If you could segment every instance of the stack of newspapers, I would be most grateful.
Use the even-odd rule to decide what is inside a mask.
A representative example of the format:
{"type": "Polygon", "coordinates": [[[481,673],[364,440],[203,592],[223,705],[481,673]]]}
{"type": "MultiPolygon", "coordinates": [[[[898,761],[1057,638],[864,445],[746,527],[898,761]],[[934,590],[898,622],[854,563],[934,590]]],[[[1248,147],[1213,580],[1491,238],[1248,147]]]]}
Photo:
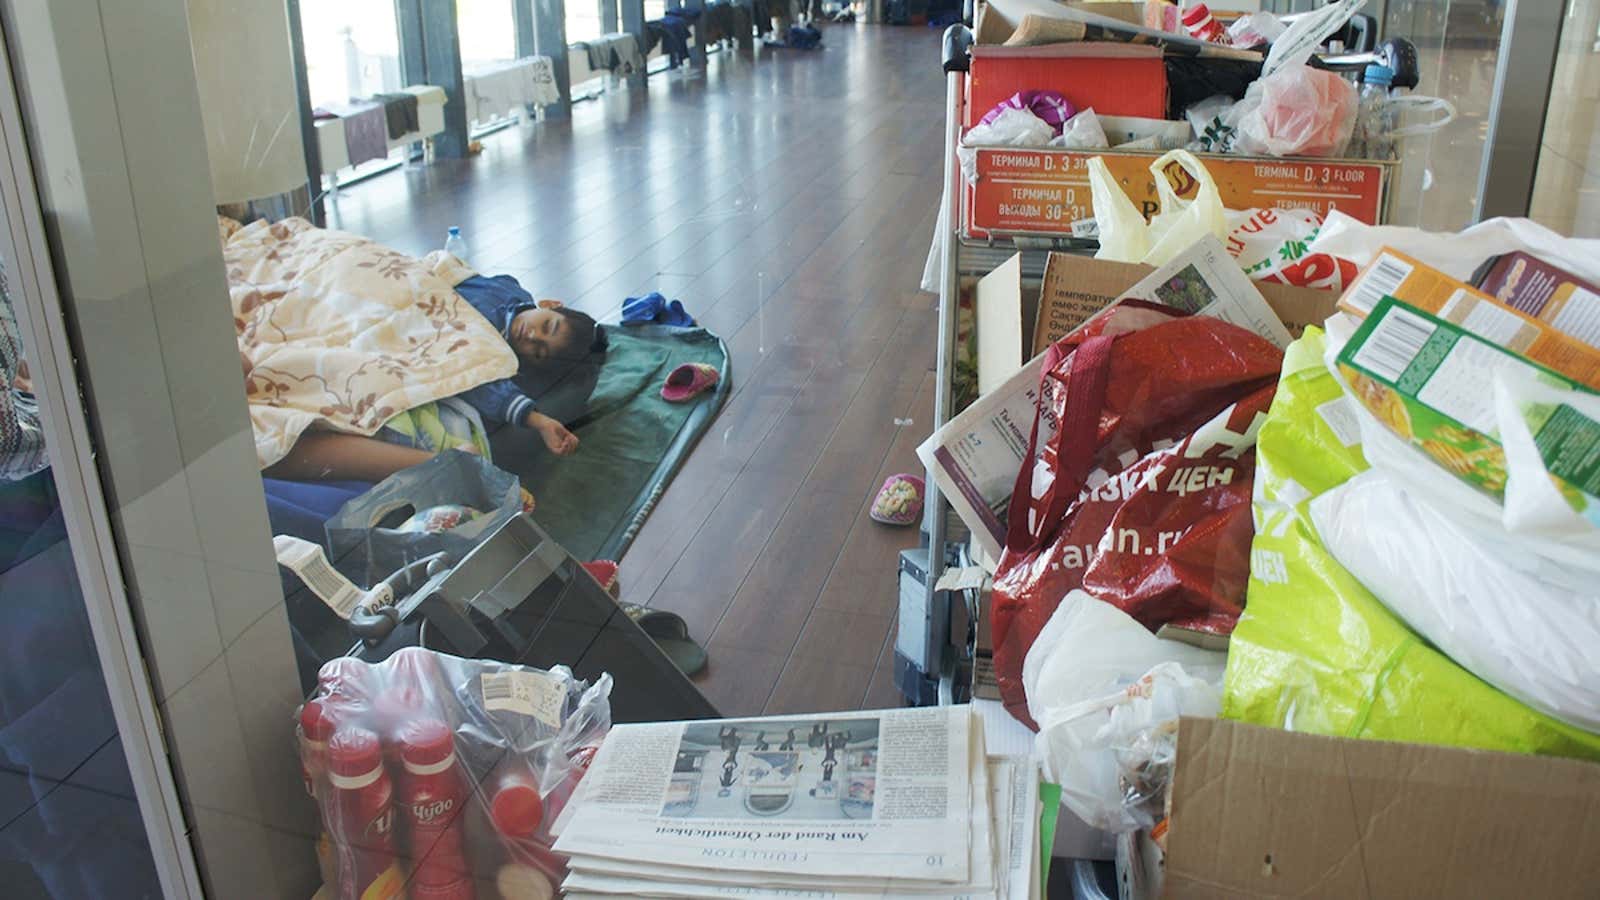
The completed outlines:
{"type": "Polygon", "coordinates": [[[1038,775],[1028,759],[986,756],[981,723],[963,706],[769,718],[620,725],[611,730],[558,824],[555,850],[569,856],[569,874],[561,887],[569,897],[616,895],[656,897],[940,897],[1020,899],[1040,896],[1038,775]]]}

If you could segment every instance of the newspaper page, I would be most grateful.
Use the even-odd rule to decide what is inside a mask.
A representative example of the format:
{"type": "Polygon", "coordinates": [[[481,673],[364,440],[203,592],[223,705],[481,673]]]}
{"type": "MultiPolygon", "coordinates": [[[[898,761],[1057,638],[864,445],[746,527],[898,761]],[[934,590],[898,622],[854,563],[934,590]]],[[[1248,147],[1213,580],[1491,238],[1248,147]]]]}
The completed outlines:
{"type": "Polygon", "coordinates": [[[1002,854],[1006,875],[1005,893],[1001,895],[1009,900],[1026,900],[1038,891],[1039,871],[1038,860],[1039,848],[1039,777],[1036,763],[1031,757],[1016,757],[1014,761],[1015,775],[1010,785],[1012,792],[1009,809],[1011,820],[1007,835],[1008,839],[1002,854]]]}
{"type": "Polygon", "coordinates": [[[572,872],[562,884],[565,894],[590,893],[614,896],[781,898],[802,896],[830,900],[877,900],[888,897],[915,897],[930,900],[1007,900],[1003,884],[1004,846],[1010,835],[999,832],[1016,813],[1009,804],[1016,795],[1015,780],[1020,767],[1006,760],[978,754],[973,759],[986,761],[976,766],[972,783],[972,869],[986,874],[972,883],[959,886],[929,882],[904,882],[853,878],[847,873],[819,874],[811,877],[763,875],[638,863],[624,863],[591,857],[572,857],[572,872]]]}
{"type": "MultiPolygon", "coordinates": [[[[998,388],[980,397],[926,440],[916,452],[933,477],[943,497],[971,531],[973,538],[989,558],[999,560],[1005,537],[1007,509],[1020,466],[1026,455],[1036,409],[1053,410],[1053,403],[1039,404],[1041,390],[1051,390],[1050,384],[1040,385],[1043,354],[1035,358],[998,388]]],[[[1052,414],[1040,422],[1039,442],[1053,439],[1057,427],[1052,414]]]]}
{"type": "Polygon", "coordinates": [[[1280,348],[1286,348],[1293,338],[1256,287],[1214,235],[1208,235],[1136,284],[1123,296],[1161,304],[1192,313],[1221,319],[1260,335],[1280,348]]]}
{"type": "Polygon", "coordinates": [[[804,875],[847,873],[864,878],[963,883],[969,881],[971,716],[965,706],[886,711],[615,726],[586,773],[583,803],[565,823],[554,849],[565,854],[728,871],[804,875]]]}
{"type": "MultiPolygon", "coordinates": [[[[942,493],[989,559],[998,559],[1005,538],[1007,512],[1016,477],[1024,462],[1036,411],[1045,410],[1037,435],[1041,445],[1054,437],[1058,426],[1053,413],[1054,397],[1040,395],[1052,389],[1053,380],[1041,385],[1042,353],[999,387],[980,397],[926,440],[916,451],[942,493]]],[[[1138,299],[1220,319],[1250,330],[1284,349],[1292,339],[1287,329],[1218,239],[1210,234],[1127,290],[1121,299],[1138,299]]]]}

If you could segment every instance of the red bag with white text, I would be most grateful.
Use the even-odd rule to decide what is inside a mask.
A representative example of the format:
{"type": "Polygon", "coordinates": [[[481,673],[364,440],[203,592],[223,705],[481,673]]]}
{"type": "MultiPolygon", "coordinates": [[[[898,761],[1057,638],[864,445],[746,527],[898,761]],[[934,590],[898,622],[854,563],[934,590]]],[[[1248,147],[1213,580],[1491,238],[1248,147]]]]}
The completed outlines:
{"type": "Polygon", "coordinates": [[[1123,610],[1152,631],[1166,624],[1223,634],[1230,633],[1244,601],[1252,527],[1250,504],[1256,431],[1271,402],[1282,360],[1281,351],[1259,335],[1212,317],[1177,317],[1171,309],[1125,300],[1047,349],[1027,463],[1019,473],[1010,506],[1007,537],[994,581],[992,620],[995,671],[1007,709],[1032,728],[1020,676],[1026,654],[1063,597],[1077,587],[1123,610]],[[1055,435],[1040,443],[1040,419],[1059,421],[1055,435]]]}
{"type": "Polygon", "coordinates": [[[1225,243],[1227,249],[1246,273],[1254,280],[1342,292],[1358,273],[1360,268],[1352,262],[1323,253],[1310,253],[1309,246],[1322,227],[1322,217],[1313,211],[1297,209],[1256,208],[1241,211],[1227,210],[1229,229],[1225,243]]]}

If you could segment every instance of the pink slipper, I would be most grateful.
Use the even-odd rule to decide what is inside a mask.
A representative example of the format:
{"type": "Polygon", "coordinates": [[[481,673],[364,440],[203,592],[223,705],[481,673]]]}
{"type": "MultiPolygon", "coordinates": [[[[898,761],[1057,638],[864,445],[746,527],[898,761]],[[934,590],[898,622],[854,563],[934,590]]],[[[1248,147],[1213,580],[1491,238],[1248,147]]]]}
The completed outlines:
{"type": "Polygon", "coordinates": [[[912,524],[918,521],[922,513],[925,483],[921,477],[908,474],[897,474],[891,476],[885,481],[874,499],[869,515],[873,520],[885,524],[902,526],[912,524]]]}
{"type": "Polygon", "coordinates": [[[676,368],[668,377],[661,390],[661,397],[670,402],[679,403],[684,402],[712,388],[720,378],[719,372],[712,365],[701,363],[687,363],[676,368]]]}

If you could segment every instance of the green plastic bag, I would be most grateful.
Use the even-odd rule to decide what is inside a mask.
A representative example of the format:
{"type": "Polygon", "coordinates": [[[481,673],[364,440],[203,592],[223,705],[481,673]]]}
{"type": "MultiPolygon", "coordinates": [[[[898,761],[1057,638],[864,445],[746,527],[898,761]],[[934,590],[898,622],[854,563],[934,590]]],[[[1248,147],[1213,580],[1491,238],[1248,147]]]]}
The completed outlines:
{"type": "Polygon", "coordinates": [[[1600,759],[1600,737],[1539,713],[1488,685],[1443,655],[1410,629],[1323,549],[1307,512],[1308,501],[1367,468],[1351,403],[1323,364],[1325,336],[1319,329],[1310,329],[1288,348],[1277,394],[1258,436],[1254,507],[1256,523],[1246,607],[1230,642],[1221,715],[1227,718],[1302,732],[1600,759]]]}

